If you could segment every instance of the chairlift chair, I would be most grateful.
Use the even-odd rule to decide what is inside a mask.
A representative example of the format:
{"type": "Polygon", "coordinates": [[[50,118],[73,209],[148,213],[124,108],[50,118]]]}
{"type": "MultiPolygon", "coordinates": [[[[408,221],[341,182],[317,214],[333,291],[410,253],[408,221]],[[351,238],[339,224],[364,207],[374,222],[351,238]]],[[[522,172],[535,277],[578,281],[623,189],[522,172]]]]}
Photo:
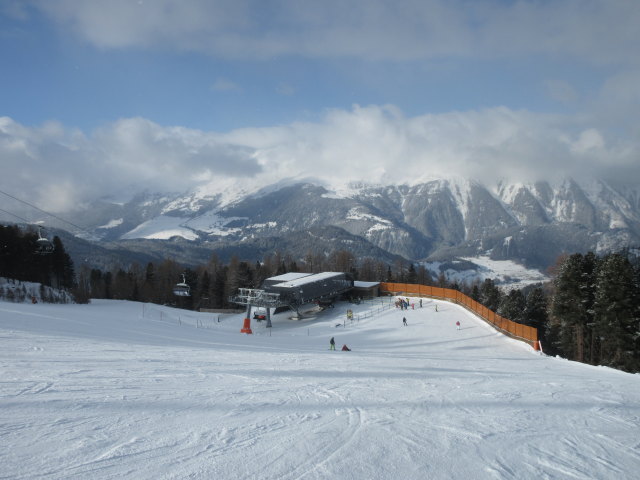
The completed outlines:
{"type": "Polygon", "coordinates": [[[38,238],[36,241],[36,251],[35,253],[43,255],[49,254],[54,251],[54,246],[51,241],[41,235],[41,229],[39,226],[38,231],[38,238]]]}
{"type": "Polygon", "coordinates": [[[190,295],[190,288],[188,284],[186,282],[185,276],[186,275],[182,274],[182,282],[177,283],[173,288],[173,294],[177,296],[185,297],[189,297],[190,295]]]}

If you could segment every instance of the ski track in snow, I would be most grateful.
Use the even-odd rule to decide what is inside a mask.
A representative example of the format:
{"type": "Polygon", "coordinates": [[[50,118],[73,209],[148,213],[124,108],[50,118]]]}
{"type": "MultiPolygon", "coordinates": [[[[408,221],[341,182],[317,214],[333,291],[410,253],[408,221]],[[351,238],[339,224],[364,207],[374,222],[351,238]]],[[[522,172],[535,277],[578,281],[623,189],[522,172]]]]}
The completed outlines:
{"type": "Polygon", "coordinates": [[[89,305],[0,304],[0,479],[210,479],[466,479],[635,479],[640,468],[640,376],[538,355],[527,345],[503,336],[459,306],[437,301],[425,302],[425,307],[402,312],[392,307],[358,322],[344,323],[347,307],[358,313],[375,309],[376,304],[343,304],[295,322],[285,314],[274,315],[271,333],[260,323],[252,322],[253,335],[241,335],[242,315],[213,320],[211,315],[127,302],[95,300],[89,305]],[[352,348],[351,352],[327,351],[330,336],[352,348]],[[457,319],[463,324],[460,332],[455,329],[457,319]]]}

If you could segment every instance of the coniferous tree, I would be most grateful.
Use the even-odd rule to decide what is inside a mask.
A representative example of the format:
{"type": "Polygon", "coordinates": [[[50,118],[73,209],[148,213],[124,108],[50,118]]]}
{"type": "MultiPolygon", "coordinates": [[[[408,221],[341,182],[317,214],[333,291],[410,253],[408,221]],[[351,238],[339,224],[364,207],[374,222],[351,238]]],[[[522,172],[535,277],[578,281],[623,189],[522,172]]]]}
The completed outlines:
{"type": "Polygon", "coordinates": [[[111,272],[106,272],[103,277],[104,283],[104,298],[107,299],[112,299],[112,282],[113,276],[111,272]]]}
{"type": "Polygon", "coordinates": [[[597,261],[594,255],[573,254],[562,261],[553,283],[554,290],[551,302],[551,321],[548,325],[546,335],[557,350],[567,358],[583,362],[590,356],[585,355],[585,350],[590,344],[590,333],[593,323],[593,274],[597,261]]]}
{"type": "Polygon", "coordinates": [[[210,276],[209,303],[210,308],[222,308],[226,305],[225,296],[226,289],[225,285],[226,279],[226,266],[221,263],[217,255],[213,253],[206,267],[206,269],[210,276]]]}
{"type": "Polygon", "coordinates": [[[418,283],[417,278],[417,273],[413,264],[412,262],[409,266],[407,274],[407,283],[411,284],[415,284],[418,283]]]}
{"type": "Polygon", "coordinates": [[[588,252],[584,257],[583,261],[581,282],[583,294],[583,307],[585,314],[585,326],[583,330],[584,333],[582,361],[594,364],[596,352],[595,351],[596,337],[594,334],[594,320],[595,316],[594,307],[596,288],[596,275],[600,260],[593,252],[588,252]]]}
{"type": "Polygon", "coordinates": [[[474,283],[472,287],[470,296],[474,301],[479,302],[480,300],[480,291],[479,287],[477,283],[474,283]]]}
{"type": "Polygon", "coordinates": [[[129,272],[128,274],[130,282],[132,286],[130,298],[133,301],[140,301],[141,299],[139,283],[138,278],[133,272],[129,272]]]}
{"type": "Polygon", "coordinates": [[[501,293],[499,288],[495,284],[493,280],[489,279],[485,279],[481,286],[479,290],[480,298],[480,303],[489,309],[495,312],[498,310],[500,303],[501,297],[501,293]]]}
{"type": "Polygon", "coordinates": [[[89,285],[90,293],[93,298],[105,298],[104,286],[103,275],[101,270],[95,268],[90,270],[89,277],[89,285]]]}
{"type": "Polygon", "coordinates": [[[633,269],[628,259],[620,254],[611,254],[604,257],[600,263],[597,274],[594,308],[595,314],[595,333],[600,342],[598,354],[599,363],[634,372],[638,367],[638,359],[635,347],[639,328],[637,309],[638,292],[635,285],[633,269]]]}
{"type": "MultiPolygon", "coordinates": [[[[635,258],[631,257],[629,258],[633,258],[634,284],[634,315],[636,320],[637,330],[636,328],[634,347],[634,358],[638,361],[640,361],[640,256],[636,256],[635,258]]],[[[635,371],[640,371],[640,365],[638,365],[635,371]]]]}
{"type": "Polygon", "coordinates": [[[542,289],[540,288],[535,288],[529,292],[529,293],[526,297],[526,301],[523,318],[525,324],[537,328],[540,334],[543,331],[548,319],[547,308],[548,310],[547,300],[542,289]]]}
{"type": "Polygon", "coordinates": [[[169,259],[164,259],[157,267],[155,275],[155,284],[156,286],[154,298],[154,303],[165,304],[175,304],[176,297],[173,293],[174,286],[178,283],[182,283],[182,275],[184,271],[183,267],[173,260],[169,259]]]}
{"type": "Polygon", "coordinates": [[[210,302],[211,278],[209,273],[205,268],[200,275],[199,290],[200,306],[206,308],[210,308],[210,302]]]}
{"type": "MultiPolygon", "coordinates": [[[[230,262],[226,273],[225,286],[225,295],[224,295],[228,302],[229,297],[237,294],[239,288],[253,288],[251,275],[248,269],[248,264],[239,260],[237,256],[233,256],[230,262]]],[[[284,260],[282,264],[284,267],[284,260]]]]}
{"type": "Polygon", "coordinates": [[[73,264],[72,260],[65,250],[61,240],[58,236],[55,236],[52,243],[54,248],[53,252],[45,256],[50,259],[49,264],[51,269],[50,273],[51,285],[57,288],[71,289],[74,285],[75,277],[73,264]]]}
{"type": "Polygon", "coordinates": [[[34,254],[37,236],[33,233],[23,233],[18,226],[14,225],[0,227],[0,276],[18,280],[42,282],[39,274],[42,270],[37,263],[42,259],[34,254]]]}
{"type": "Polygon", "coordinates": [[[393,264],[393,276],[396,282],[401,283],[406,283],[406,273],[405,264],[402,259],[396,259],[393,264]]]}
{"type": "Polygon", "coordinates": [[[145,269],[140,290],[141,299],[145,302],[152,302],[154,301],[156,286],[156,271],[155,266],[151,261],[146,265],[145,269]]]}
{"type": "Polygon", "coordinates": [[[214,272],[212,280],[211,291],[211,302],[212,308],[223,308],[228,306],[227,299],[225,294],[228,290],[226,286],[227,271],[227,267],[219,265],[214,272]]]}
{"type": "Polygon", "coordinates": [[[391,266],[388,266],[387,269],[387,273],[385,278],[385,282],[391,283],[394,282],[394,277],[392,273],[391,266]]]}
{"type": "Polygon", "coordinates": [[[268,273],[260,262],[256,262],[256,263],[253,275],[254,279],[254,282],[257,288],[261,287],[265,279],[269,277],[268,273]]]}
{"type": "Polygon", "coordinates": [[[112,298],[121,300],[128,299],[130,294],[131,288],[127,274],[122,268],[119,268],[113,277],[112,290],[112,298]]]}
{"type": "Polygon", "coordinates": [[[497,312],[501,316],[517,323],[524,323],[524,312],[526,301],[520,289],[512,289],[507,295],[502,297],[500,305],[497,312]]]}

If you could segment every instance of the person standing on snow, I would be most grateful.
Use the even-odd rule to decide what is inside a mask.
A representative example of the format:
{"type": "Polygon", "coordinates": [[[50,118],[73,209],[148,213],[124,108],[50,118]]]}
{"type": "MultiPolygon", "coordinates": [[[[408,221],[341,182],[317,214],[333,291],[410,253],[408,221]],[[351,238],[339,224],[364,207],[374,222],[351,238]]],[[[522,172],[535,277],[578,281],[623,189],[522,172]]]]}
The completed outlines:
{"type": "Polygon", "coordinates": [[[461,325],[459,321],[458,322],[457,320],[456,325],[457,330],[460,330],[460,325],[461,325]]]}
{"type": "Polygon", "coordinates": [[[406,317],[403,317],[403,326],[407,326],[407,322],[406,317]]]}
{"type": "Polygon", "coordinates": [[[333,336],[330,340],[330,350],[335,350],[335,341],[333,336]]]}

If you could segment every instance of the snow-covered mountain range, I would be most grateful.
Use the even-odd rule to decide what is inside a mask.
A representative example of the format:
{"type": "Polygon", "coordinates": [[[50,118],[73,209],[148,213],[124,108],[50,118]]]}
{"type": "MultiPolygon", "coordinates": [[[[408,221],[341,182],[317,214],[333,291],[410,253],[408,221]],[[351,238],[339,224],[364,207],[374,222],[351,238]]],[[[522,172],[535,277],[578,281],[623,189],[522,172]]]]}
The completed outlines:
{"type": "Polygon", "coordinates": [[[400,257],[410,261],[446,261],[460,257],[488,257],[494,260],[512,260],[530,267],[545,269],[562,253],[615,250],[640,244],[640,188],[620,187],[601,180],[579,181],[570,178],[558,182],[516,183],[501,182],[490,188],[476,181],[459,178],[440,178],[413,184],[395,185],[346,184],[337,186],[311,180],[292,180],[273,185],[242,189],[228,185],[180,194],[139,194],[123,202],[102,200],[81,211],[68,213],[105,242],[120,242],[130,246],[144,240],[147,249],[174,242],[184,251],[201,246],[257,260],[263,253],[278,250],[302,256],[311,249],[326,252],[338,248],[350,249],[355,255],[378,257],[385,260],[400,257]]]}

